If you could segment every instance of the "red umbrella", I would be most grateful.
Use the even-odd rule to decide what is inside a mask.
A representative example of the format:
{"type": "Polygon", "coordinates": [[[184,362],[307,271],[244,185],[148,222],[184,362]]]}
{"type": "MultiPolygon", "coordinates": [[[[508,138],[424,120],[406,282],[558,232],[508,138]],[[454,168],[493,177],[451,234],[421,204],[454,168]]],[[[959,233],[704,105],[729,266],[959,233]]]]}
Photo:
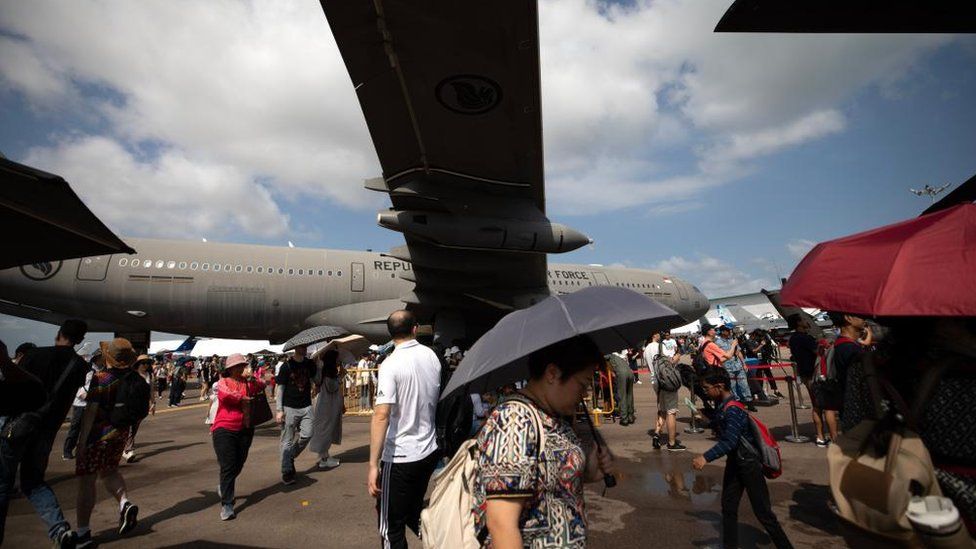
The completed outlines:
{"type": "Polygon", "coordinates": [[[783,304],[847,312],[869,316],[976,316],[976,204],[964,204],[905,221],[819,244],[804,257],[782,289],[781,298],[783,304]]]}

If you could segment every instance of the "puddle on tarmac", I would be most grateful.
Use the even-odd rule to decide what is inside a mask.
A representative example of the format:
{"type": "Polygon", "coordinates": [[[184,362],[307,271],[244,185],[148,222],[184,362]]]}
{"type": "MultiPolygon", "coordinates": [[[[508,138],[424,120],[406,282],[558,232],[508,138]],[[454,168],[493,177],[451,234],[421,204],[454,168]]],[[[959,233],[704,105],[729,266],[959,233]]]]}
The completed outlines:
{"type": "Polygon", "coordinates": [[[684,467],[664,471],[656,470],[648,470],[631,476],[633,479],[641,483],[642,489],[653,495],[662,496],[688,501],[695,507],[712,507],[718,503],[721,492],[721,481],[716,477],[706,474],[689,471],[684,467]]]}

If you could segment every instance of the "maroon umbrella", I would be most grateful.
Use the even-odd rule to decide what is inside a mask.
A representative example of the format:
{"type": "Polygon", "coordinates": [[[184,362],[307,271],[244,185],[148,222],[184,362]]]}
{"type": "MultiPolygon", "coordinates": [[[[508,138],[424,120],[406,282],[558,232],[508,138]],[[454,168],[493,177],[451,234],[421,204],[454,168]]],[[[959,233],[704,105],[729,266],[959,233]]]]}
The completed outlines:
{"type": "Polygon", "coordinates": [[[824,309],[870,316],[976,316],[976,204],[963,204],[920,217],[819,244],[804,257],[782,289],[781,300],[786,305],[824,309]]]}

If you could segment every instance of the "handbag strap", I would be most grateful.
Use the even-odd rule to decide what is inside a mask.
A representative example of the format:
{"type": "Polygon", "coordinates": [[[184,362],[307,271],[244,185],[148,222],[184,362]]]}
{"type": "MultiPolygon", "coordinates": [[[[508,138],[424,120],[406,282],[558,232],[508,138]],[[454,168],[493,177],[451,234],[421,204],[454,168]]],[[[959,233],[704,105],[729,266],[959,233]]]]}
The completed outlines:
{"type": "Polygon", "coordinates": [[[542,459],[545,446],[545,436],[544,427],[540,412],[536,407],[535,403],[521,397],[521,395],[514,395],[510,402],[516,403],[529,410],[537,429],[539,442],[536,455],[537,461],[542,459]]]}
{"type": "MultiPolygon", "coordinates": [[[[862,366],[872,403],[875,418],[878,422],[878,428],[883,428],[884,422],[880,420],[886,415],[882,402],[886,399],[890,400],[897,412],[901,417],[899,423],[905,428],[916,431],[918,421],[930,395],[934,390],[948,365],[944,362],[933,364],[924,364],[924,371],[916,389],[912,406],[908,405],[904,398],[889,380],[879,375],[874,363],[874,353],[868,350],[862,357],[862,366]]],[[[885,464],[885,472],[890,473],[894,467],[904,435],[903,428],[891,429],[885,464]]],[[[861,453],[869,441],[869,437],[862,446],[861,453]]]]}

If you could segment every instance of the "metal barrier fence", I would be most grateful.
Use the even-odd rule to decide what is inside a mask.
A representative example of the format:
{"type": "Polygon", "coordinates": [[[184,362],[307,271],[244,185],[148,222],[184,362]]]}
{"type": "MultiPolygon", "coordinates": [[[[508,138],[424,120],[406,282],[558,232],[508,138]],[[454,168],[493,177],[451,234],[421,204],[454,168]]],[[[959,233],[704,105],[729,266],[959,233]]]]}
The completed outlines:
{"type": "MultiPolygon", "coordinates": [[[[372,414],[375,397],[378,368],[349,368],[341,381],[345,415],[363,416],[372,414]]],[[[586,396],[586,402],[590,403],[590,412],[595,416],[611,416],[617,408],[613,389],[614,377],[611,368],[607,364],[604,369],[596,373],[598,377],[586,396]]]]}
{"type": "Polygon", "coordinates": [[[348,368],[342,382],[342,391],[345,410],[345,415],[372,415],[374,403],[378,368],[348,368]]]}

